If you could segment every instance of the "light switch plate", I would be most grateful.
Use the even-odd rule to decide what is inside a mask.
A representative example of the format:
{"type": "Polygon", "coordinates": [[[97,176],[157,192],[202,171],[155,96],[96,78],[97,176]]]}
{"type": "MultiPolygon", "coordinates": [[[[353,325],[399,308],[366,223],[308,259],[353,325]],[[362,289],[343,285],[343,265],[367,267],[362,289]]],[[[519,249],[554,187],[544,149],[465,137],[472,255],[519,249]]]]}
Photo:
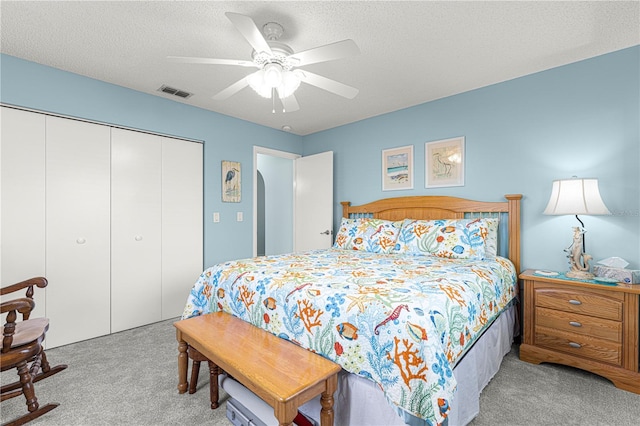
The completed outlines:
{"type": "Polygon", "coordinates": [[[243,220],[243,212],[237,212],[237,220],[238,222],[242,222],[243,220]]]}
{"type": "Polygon", "coordinates": [[[216,223],[220,222],[220,216],[219,212],[214,212],[213,215],[213,222],[216,223]]]}

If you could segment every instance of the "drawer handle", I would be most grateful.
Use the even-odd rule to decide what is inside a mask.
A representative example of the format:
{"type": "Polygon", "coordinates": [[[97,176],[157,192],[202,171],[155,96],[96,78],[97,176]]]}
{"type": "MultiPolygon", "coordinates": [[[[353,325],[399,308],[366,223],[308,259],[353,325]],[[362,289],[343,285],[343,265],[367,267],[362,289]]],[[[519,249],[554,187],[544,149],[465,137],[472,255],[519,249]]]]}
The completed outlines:
{"type": "Polygon", "coordinates": [[[578,300],[572,299],[570,299],[569,302],[570,304],[575,305],[581,305],[582,302],[578,300]]]}
{"type": "Polygon", "coordinates": [[[580,327],[583,325],[579,322],[573,321],[571,321],[568,323],[572,326],[576,327],[580,327]]]}
{"type": "Polygon", "coordinates": [[[581,344],[574,342],[569,342],[569,346],[573,348],[581,348],[581,344]]]}

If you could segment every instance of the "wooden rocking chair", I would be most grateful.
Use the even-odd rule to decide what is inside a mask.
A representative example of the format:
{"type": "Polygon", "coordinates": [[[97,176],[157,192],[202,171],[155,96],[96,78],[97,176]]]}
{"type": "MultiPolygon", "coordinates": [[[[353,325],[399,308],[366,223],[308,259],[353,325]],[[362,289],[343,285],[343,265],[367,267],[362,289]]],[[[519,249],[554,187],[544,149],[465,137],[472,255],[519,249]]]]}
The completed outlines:
{"type": "Polygon", "coordinates": [[[54,403],[39,407],[33,384],[65,369],[68,365],[59,365],[52,368],[49,364],[42,346],[50,322],[45,318],[28,319],[35,305],[33,298],[34,286],[42,288],[47,286],[46,278],[38,277],[21,282],[0,289],[0,295],[6,295],[27,288],[26,297],[7,301],[0,304],[2,314],[7,313],[6,322],[2,328],[3,339],[0,354],[0,361],[1,371],[16,368],[19,380],[1,387],[1,401],[24,394],[28,410],[27,414],[5,424],[15,426],[24,424],[50,411],[60,404],[54,403]],[[17,319],[18,313],[22,315],[22,322],[17,319]]]}

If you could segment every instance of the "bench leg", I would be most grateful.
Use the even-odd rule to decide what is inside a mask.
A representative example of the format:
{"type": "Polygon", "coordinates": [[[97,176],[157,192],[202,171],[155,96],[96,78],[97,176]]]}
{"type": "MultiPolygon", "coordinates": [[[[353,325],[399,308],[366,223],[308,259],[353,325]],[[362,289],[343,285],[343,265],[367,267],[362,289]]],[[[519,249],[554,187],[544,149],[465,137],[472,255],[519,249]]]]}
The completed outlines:
{"type": "Polygon", "coordinates": [[[335,375],[326,380],[326,390],[321,395],[321,412],[320,414],[321,426],[333,426],[334,420],[334,412],[333,408],[334,400],[333,394],[337,388],[337,375],[335,375]]]}
{"type": "Polygon", "coordinates": [[[276,402],[274,409],[275,416],[278,421],[280,426],[291,426],[298,412],[298,407],[290,403],[284,403],[276,402]]]}
{"type": "Polygon", "coordinates": [[[218,377],[220,373],[220,368],[216,364],[211,361],[208,361],[209,368],[210,374],[210,393],[211,409],[216,409],[219,405],[219,390],[218,377]]]}
{"type": "Polygon", "coordinates": [[[188,391],[189,394],[192,394],[196,392],[197,388],[197,384],[199,373],[200,365],[200,361],[198,360],[193,360],[192,366],[191,379],[188,391]]]}
{"type": "Polygon", "coordinates": [[[186,342],[181,338],[180,332],[178,332],[178,352],[179,350],[178,359],[178,390],[180,394],[185,393],[187,390],[188,385],[187,380],[188,358],[187,349],[188,351],[188,346],[186,342]]]}

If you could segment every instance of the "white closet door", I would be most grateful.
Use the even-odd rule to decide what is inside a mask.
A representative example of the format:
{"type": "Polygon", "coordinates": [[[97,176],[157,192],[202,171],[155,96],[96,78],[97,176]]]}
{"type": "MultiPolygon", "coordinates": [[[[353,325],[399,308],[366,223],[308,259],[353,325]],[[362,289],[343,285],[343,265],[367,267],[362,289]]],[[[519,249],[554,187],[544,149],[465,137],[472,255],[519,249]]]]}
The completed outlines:
{"type": "Polygon", "coordinates": [[[51,321],[47,337],[48,347],[54,347],[110,333],[110,198],[110,127],[54,117],[46,117],[46,275],[49,281],[46,294],[47,315],[51,321]]]}
{"type": "Polygon", "coordinates": [[[113,128],[112,132],[111,199],[112,227],[111,258],[112,262],[111,283],[111,331],[116,332],[161,320],[161,170],[162,140],[159,136],[113,128]]]}
{"type": "Polygon", "coordinates": [[[162,319],[172,318],[181,315],[191,288],[201,273],[203,268],[203,146],[199,143],[163,138],[162,149],[162,262],[162,319]]]}
{"type": "MultiPolygon", "coordinates": [[[[1,129],[0,144],[0,232],[1,237],[0,268],[0,285],[5,286],[38,276],[45,276],[45,115],[4,107],[0,108],[1,129]]],[[[36,289],[34,295],[36,307],[31,317],[45,317],[45,290],[36,289]]],[[[3,301],[25,296],[24,291],[4,296],[3,301]]]]}

